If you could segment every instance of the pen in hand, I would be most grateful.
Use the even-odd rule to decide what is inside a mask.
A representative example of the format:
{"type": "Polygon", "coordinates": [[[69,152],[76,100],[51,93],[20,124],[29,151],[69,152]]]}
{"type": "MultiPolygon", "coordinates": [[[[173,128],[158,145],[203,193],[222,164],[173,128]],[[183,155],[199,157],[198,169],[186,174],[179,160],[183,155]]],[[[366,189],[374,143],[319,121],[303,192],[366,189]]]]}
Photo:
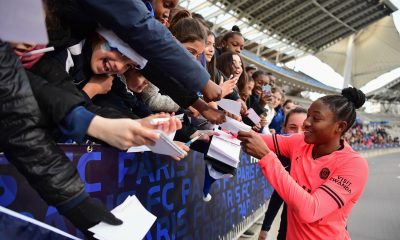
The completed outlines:
{"type": "Polygon", "coordinates": [[[46,53],[47,52],[53,51],[56,49],[53,47],[49,47],[45,48],[34,50],[30,52],[28,52],[22,55],[22,57],[29,57],[36,54],[46,53]]]}
{"type": "Polygon", "coordinates": [[[200,133],[200,134],[184,144],[187,146],[191,146],[190,145],[197,140],[206,133],[200,133]]]}

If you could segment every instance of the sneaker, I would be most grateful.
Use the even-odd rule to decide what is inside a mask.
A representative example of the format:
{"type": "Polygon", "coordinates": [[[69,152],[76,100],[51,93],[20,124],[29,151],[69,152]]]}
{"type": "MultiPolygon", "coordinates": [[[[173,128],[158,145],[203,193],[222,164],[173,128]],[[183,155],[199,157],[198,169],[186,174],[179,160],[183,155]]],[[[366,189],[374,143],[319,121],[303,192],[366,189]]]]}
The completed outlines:
{"type": "Polygon", "coordinates": [[[241,236],[241,237],[246,238],[250,238],[255,236],[255,233],[254,232],[250,230],[246,230],[241,236]]]}
{"type": "Polygon", "coordinates": [[[212,197],[208,192],[207,196],[204,197],[203,195],[203,201],[208,202],[212,199],[212,197]]]}

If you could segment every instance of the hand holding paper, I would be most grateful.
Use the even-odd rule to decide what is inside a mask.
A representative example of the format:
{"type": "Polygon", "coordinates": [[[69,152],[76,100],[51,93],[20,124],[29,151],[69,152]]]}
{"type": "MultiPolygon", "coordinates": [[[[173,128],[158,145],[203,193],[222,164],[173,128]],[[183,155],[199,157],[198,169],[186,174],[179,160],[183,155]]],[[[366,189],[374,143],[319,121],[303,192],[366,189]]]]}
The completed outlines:
{"type": "Polygon", "coordinates": [[[146,234],[154,223],[156,219],[156,217],[146,210],[140,202],[135,196],[128,196],[128,198],[120,205],[115,208],[111,211],[115,216],[123,221],[123,224],[118,226],[114,226],[101,222],[95,226],[89,229],[89,231],[93,232],[95,238],[102,240],[112,240],[116,239],[121,240],[140,240],[144,238],[146,234]]]}
{"type": "Polygon", "coordinates": [[[248,110],[248,114],[247,117],[255,124],[256,124],[260,123],[261,119],[259,115],[255,112],[253,108],[251,108],[248,110]]]}
{"type": "Polygon", "coordinates": [[[235,115],[240,116],[241,107],[241,103],[233,100],[227,99],[221,99],[221,100],[217,102],[218,106],[220,107],[226,111],[235,115]]]}
{"type": "Polygon", "coordinates": [[[166,134],[168,135],[182,128],[182,124],[181,121],[173,116],[170,116],[170,114],[164,113],[158,113],[160,114],[155,114],[142,119],[138,119],[137,121],[144,127],[152,129],[157,129],[162,131],[166,134]]]}
{"type": "Polygon", "coordinates": [[[189,148],[182,143],[180,142],[174,141],[161,131],[159,130],[154,130],[159,134],[160,138],[156,140],[154,145],[151,145],[136,147],[129,148],[127,152],[136,152],[151,151],[155,153],[172,156],[175,160],[179,160],[187,155],[187,151],[189,151],[189,148]]]}

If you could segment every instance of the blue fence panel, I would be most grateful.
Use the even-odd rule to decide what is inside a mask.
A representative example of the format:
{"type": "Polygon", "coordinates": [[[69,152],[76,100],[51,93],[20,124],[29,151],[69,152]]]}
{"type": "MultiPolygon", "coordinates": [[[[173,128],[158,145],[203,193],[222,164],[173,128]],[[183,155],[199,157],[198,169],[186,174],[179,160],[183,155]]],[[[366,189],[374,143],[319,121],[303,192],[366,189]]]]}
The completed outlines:
{"type": "MultiPolygon", "coordinates": [[[[223,179],[216,181],[211,190],[212,199],[209,203],[202,200],[202,191],[205,165],[202,154],[193,151],[184,159],[180,161],[175,161],[168,157],[151,153],[129,153],[118,151],[116,149],[95,145],[92,152],[88,152],[86,146],[64,145],[62,147],[68,157],[77,168],[87,190],[91,196],[98,199],[112,209],[125,200],[128,195],[135,194],[144,206],[157,217],[157,221],[152,227],[145,239],[217,239],[225,235],[264,204],[269,198],[272,192],[272,188],[266,180],[254,159],[245,154],[241,154],[241,162],[235,177],[230,179],[223,179]]],[[[81,238],[81,233],[77,230],[52,207],[47,205],[29,185],[26,180],[17,171],[4,157],[0,155],[0,205],[47,223],[81,238]]]]}

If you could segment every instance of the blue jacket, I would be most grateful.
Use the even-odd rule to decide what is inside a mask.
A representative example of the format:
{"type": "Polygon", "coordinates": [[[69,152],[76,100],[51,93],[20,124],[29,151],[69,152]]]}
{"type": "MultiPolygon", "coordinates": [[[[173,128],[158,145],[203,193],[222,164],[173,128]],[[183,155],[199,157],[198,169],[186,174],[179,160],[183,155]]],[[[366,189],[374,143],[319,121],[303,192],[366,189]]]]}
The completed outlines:
{"type": "Polygon", "coordinates": [[[275,129],[277,134],[281,134],[282,129],[282,125],[284,121],[284,112],[282,107],[277,107],[276,109],[275,107],[276,114],[272,120],[269,126],[270,129],[275,129]]]}
{"type": "Polygon", "coordinates": [[[191,92],[196,92],[201,91],[210,78],[208,73],[191,54],[178,43],[173,37],[169,30],[151,16],[144,3],[140,0],[115,0],[111,1],[107,0],[54,0],[59,6],[59,10],[63,12],[57,14],[61,17],[71,26],[72,30],[77,30],[81,34],[87,34],[88,26],[97,27],[96,22],[106,28],[113,30],[118,36],[149,61],[155,65],[168,76],[170,76],[191,92]]]}

